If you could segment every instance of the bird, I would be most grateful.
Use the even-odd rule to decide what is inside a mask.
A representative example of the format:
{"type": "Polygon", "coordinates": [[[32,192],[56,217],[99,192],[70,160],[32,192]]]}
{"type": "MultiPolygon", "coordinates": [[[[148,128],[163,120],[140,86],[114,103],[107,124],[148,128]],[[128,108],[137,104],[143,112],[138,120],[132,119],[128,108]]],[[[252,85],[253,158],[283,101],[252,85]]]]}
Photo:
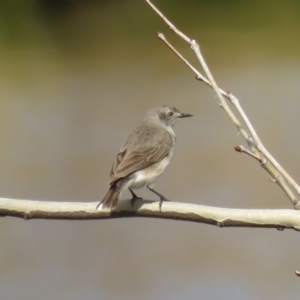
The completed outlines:
{"type": "Polygon", "coordinates": [[[142,199],[133,192],[133,189],[138,189],[145,186],[160,198],[159,205],[160,211],[163,201],[170,201],[157,191],[153,189],[154,182],[164,171],[169,164],[173,156],[176,142],[176,137],[173,128],[178,118],[184,118],[193,116],[187,113],[182,113],[174,107],[164,105],[152,108],[146,112],[139,125],[133,130],[119,150],[111,169],[109,183],[109,189],[104,198],[97,204],[96,210],[108,209],[111,211],[116,208],[121,193],[128,188],[132,196],[131,204],[133,205],[135,199],[142,199]]]}

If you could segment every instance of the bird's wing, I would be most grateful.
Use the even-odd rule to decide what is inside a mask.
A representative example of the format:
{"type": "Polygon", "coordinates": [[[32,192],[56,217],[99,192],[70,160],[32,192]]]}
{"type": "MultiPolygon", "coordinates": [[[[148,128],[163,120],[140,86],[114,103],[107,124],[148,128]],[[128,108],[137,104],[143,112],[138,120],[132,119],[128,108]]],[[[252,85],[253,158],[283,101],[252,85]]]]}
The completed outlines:
{"type": "Polygon", "coordinates": [[[110,184],[135,172],[141,170],[150,166],[162,160],[168,155],[170,150],[174,143],[173,139],[171,135],[168,131],[160,131],[155,134],[155,129],[151,128],[151,133],[147,138],[147,134],[143,133],[144,140],[139,139],[140,132],[136,133],[136,139],[128,139],[118,154],[112,167],[110,180],[110,184]]]}

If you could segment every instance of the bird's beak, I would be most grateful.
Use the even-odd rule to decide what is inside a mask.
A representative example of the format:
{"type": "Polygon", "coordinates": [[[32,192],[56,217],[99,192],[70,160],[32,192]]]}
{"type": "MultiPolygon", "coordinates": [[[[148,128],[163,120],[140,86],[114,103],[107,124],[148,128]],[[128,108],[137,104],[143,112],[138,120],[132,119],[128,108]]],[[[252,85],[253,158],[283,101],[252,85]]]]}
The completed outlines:
{"type": "Polygon", "coordinates": [[[181,118],[190,117],[194,116],[192,114],[182,113],[177,117],[181,118]]]}

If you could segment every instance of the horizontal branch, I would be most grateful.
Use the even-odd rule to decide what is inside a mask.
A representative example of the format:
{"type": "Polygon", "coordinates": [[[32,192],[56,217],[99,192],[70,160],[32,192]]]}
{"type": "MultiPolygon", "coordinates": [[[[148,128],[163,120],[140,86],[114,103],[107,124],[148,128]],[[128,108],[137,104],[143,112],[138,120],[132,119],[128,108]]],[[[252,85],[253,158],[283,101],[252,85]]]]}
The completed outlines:
{"type": "Polygon", "coordinates": [[[133,208],[129,199],[120,201],[117,209],[111,212],[107,210],[100,211],[96,210],[97,202],[53,202],[0,198],[0,216],[4,216],[17,217],[25,219],[50,219],[73,220],[105,219],[131,217],[142,217],[168,219],[178,220],[202,223],[224,227],[255,227],[300,230],[300,212],[295,210],[279,209],[234,209],[213,207],[191,204],[186,204],[175,202],[164,202],[160,211],[157,201],[150,201],[136,200],[133,208]]]}

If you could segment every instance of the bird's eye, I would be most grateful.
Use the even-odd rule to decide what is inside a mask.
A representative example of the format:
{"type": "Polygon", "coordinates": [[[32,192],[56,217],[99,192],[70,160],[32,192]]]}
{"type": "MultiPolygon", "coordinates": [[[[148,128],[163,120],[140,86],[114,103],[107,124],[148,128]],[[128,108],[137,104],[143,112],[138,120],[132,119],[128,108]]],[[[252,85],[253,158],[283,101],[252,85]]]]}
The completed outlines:
{"type": "Polygon", "coordinates": [[[170,111],[166,114],[170,117],[171,117],[175,114],[171,111],[170,111]]]}

